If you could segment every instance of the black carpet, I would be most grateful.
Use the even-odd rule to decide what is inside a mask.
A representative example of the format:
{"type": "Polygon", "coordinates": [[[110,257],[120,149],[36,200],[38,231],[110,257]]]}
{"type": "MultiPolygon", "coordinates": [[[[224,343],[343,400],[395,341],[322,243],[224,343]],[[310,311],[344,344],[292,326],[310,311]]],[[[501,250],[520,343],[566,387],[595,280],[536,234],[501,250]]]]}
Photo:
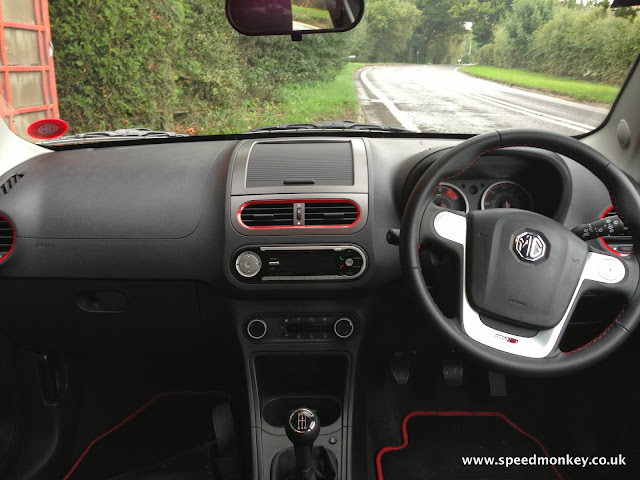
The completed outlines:
{"type": "Polygon", "coordinates": [[[405,418],[406,430],[403,430],[403,445],[388,447],[380,451],[377,458],[378,480],[389,480],[472,479],[476,480],[491,479],[557,480],[561,478],[550,466],[495,466],[479,465],[467,466],[463,465],[462,457],[495,457],[497,463],[499,457],[521,457],[546,456],[541,446],[533,439],[518,430],[506,420],[497,416],[453,416],[457,412],[451,412],[452,416],[421,416],[433,414],[435,412],[415,412],[405,418]]]}
{"type": "Polygon", "coordinates": [[[211,469],[209,462],[208,450],[213,445],[214,437],[211,416],[213,405],[225,398],[221,394],[211,393],[197,394],[188,393],[163,395],[158,396],[94,439],[78,460],[75,466],[65,478],[71,480],[105,480],[113,478],[142,479],[152,472],[168,474],[173,472],[187,474],[180,477],[186,480],[209,478],[211,469]]]}

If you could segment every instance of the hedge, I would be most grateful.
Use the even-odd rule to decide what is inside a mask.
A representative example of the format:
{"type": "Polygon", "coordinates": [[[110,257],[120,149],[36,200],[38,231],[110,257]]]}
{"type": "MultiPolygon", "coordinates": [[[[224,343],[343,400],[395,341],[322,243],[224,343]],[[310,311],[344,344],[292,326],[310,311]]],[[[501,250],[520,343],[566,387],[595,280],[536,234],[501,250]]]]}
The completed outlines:
{"type": "Polygon", "coordinates": [[[331,80],[347,62],[357,37],[354,33],[308,36],[301,42],[292,42],[289,37],[243,37],[231,28],[224,15],[224,2],[219,0],[58,0],[50,4],[52,35],[61,116],[69,122],[73,132],[142,126],[157,129],[173,129],[175,113],[193,113],[232,108],[251,102],[258,104],[275,99],[283,83],[331,80]]]}

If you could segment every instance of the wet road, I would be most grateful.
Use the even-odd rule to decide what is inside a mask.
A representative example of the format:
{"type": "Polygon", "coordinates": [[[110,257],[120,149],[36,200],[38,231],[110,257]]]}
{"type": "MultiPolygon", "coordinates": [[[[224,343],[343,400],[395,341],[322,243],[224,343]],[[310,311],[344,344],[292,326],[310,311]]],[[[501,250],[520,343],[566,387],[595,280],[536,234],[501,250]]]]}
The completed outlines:
{"type": "Polygon", "coordinates": [[[368,122],[396,126],[423,132],[476,133],[508,128],[540,128],[573,135],[587,132],[598,126],[608,114],[607,110],[527,91],[472,77],[459,72],[457,66],[437,65],[391,65],[368,67],[356,73],[355,81],[362,110],[368,122]]]}

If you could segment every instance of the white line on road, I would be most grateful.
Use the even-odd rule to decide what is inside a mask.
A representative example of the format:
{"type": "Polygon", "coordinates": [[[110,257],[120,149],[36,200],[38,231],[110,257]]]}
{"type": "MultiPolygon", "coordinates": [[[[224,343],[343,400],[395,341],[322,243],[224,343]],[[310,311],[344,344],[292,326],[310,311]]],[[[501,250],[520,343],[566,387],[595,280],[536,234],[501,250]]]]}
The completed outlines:
{"type": "Polygon", "coordinates": [[[609,110],[568,100],[526,90],[519,88],[510,86],[479,77],[473,76],[460,71],[461,66],[454,69],[454,73],[459,76],[466,79],[467,81],[471,80],[477,83],[483,83],[491,85],[491,87],[516,94],[521,96],[525,96],[547,102],[551,102],[568,106],[573,108],[577,108],[595,113],[600,113],[605,115],[609,114],[609,110]]]}
{"type": "Polygon", "coordinates": [[[420,133],[420,129],[410,120],[378,89],[371,83],[367,76],[368,71],[372,68],[366,68],[361,73],[361,79],[363,83],[380,101],[399,122],[405,129],[420,133]]]}
{"type": "Polygon", "coordinates": [[[292,30],[295,31],[316,30],[320,28],[309,24],[297,21],[293,21],[292,24],[292,30]]]}
{"type": "Polygon", "coordinates": [[[570,128],[583,133],[587,133],[593,130],[595,127],[565,119],[513,104],[481,95],[468,92],[464,92],[464,94],[472,98],[509,110],[528,116],[540,119],[550,123],[565,127],[570,128]]]}

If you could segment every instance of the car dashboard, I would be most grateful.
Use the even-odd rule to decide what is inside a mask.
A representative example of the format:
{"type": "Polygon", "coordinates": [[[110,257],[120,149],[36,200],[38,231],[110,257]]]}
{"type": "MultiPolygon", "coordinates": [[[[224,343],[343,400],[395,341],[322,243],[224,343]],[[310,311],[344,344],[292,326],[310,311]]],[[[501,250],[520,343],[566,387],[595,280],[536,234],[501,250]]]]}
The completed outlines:
{"type": "MultiPolygon", "coordinates": [[[[105,145],[64,149],[36,157],[6,173],[0,182],[10,186],[0,197],[0,211],[12,228],[13,244],[0,265],[0,282],[7,298],[3,328],[14,339],[33,348],[168,348],[207,342],[226,342],[230,330],[240,342],[281,345],[296,339],[310,344],[346,341],[362,329],[371,313],[365,306],[371,298],[402,282],[398,247],[387,241],[388,230],[400,228],[403,209],[414,186],[430,165],[460,140],[452,139],[400,138],[331,135],[321,136],[280,135],[266,138],[263,134],[239,140],[196,141],[138,145],[105,145]]],[[[508,207],[528,209],[550,217],[570,228],[602,215],[611,207],[606,188],[596,177],[573,160],[533,148],[517,147],[488,153],[457,178],[442,183],[431,196],[438,205],[463,211],[508,207]]],[[[600,241],[593,241],[593,248],[606,248],[600,241]]]]}

